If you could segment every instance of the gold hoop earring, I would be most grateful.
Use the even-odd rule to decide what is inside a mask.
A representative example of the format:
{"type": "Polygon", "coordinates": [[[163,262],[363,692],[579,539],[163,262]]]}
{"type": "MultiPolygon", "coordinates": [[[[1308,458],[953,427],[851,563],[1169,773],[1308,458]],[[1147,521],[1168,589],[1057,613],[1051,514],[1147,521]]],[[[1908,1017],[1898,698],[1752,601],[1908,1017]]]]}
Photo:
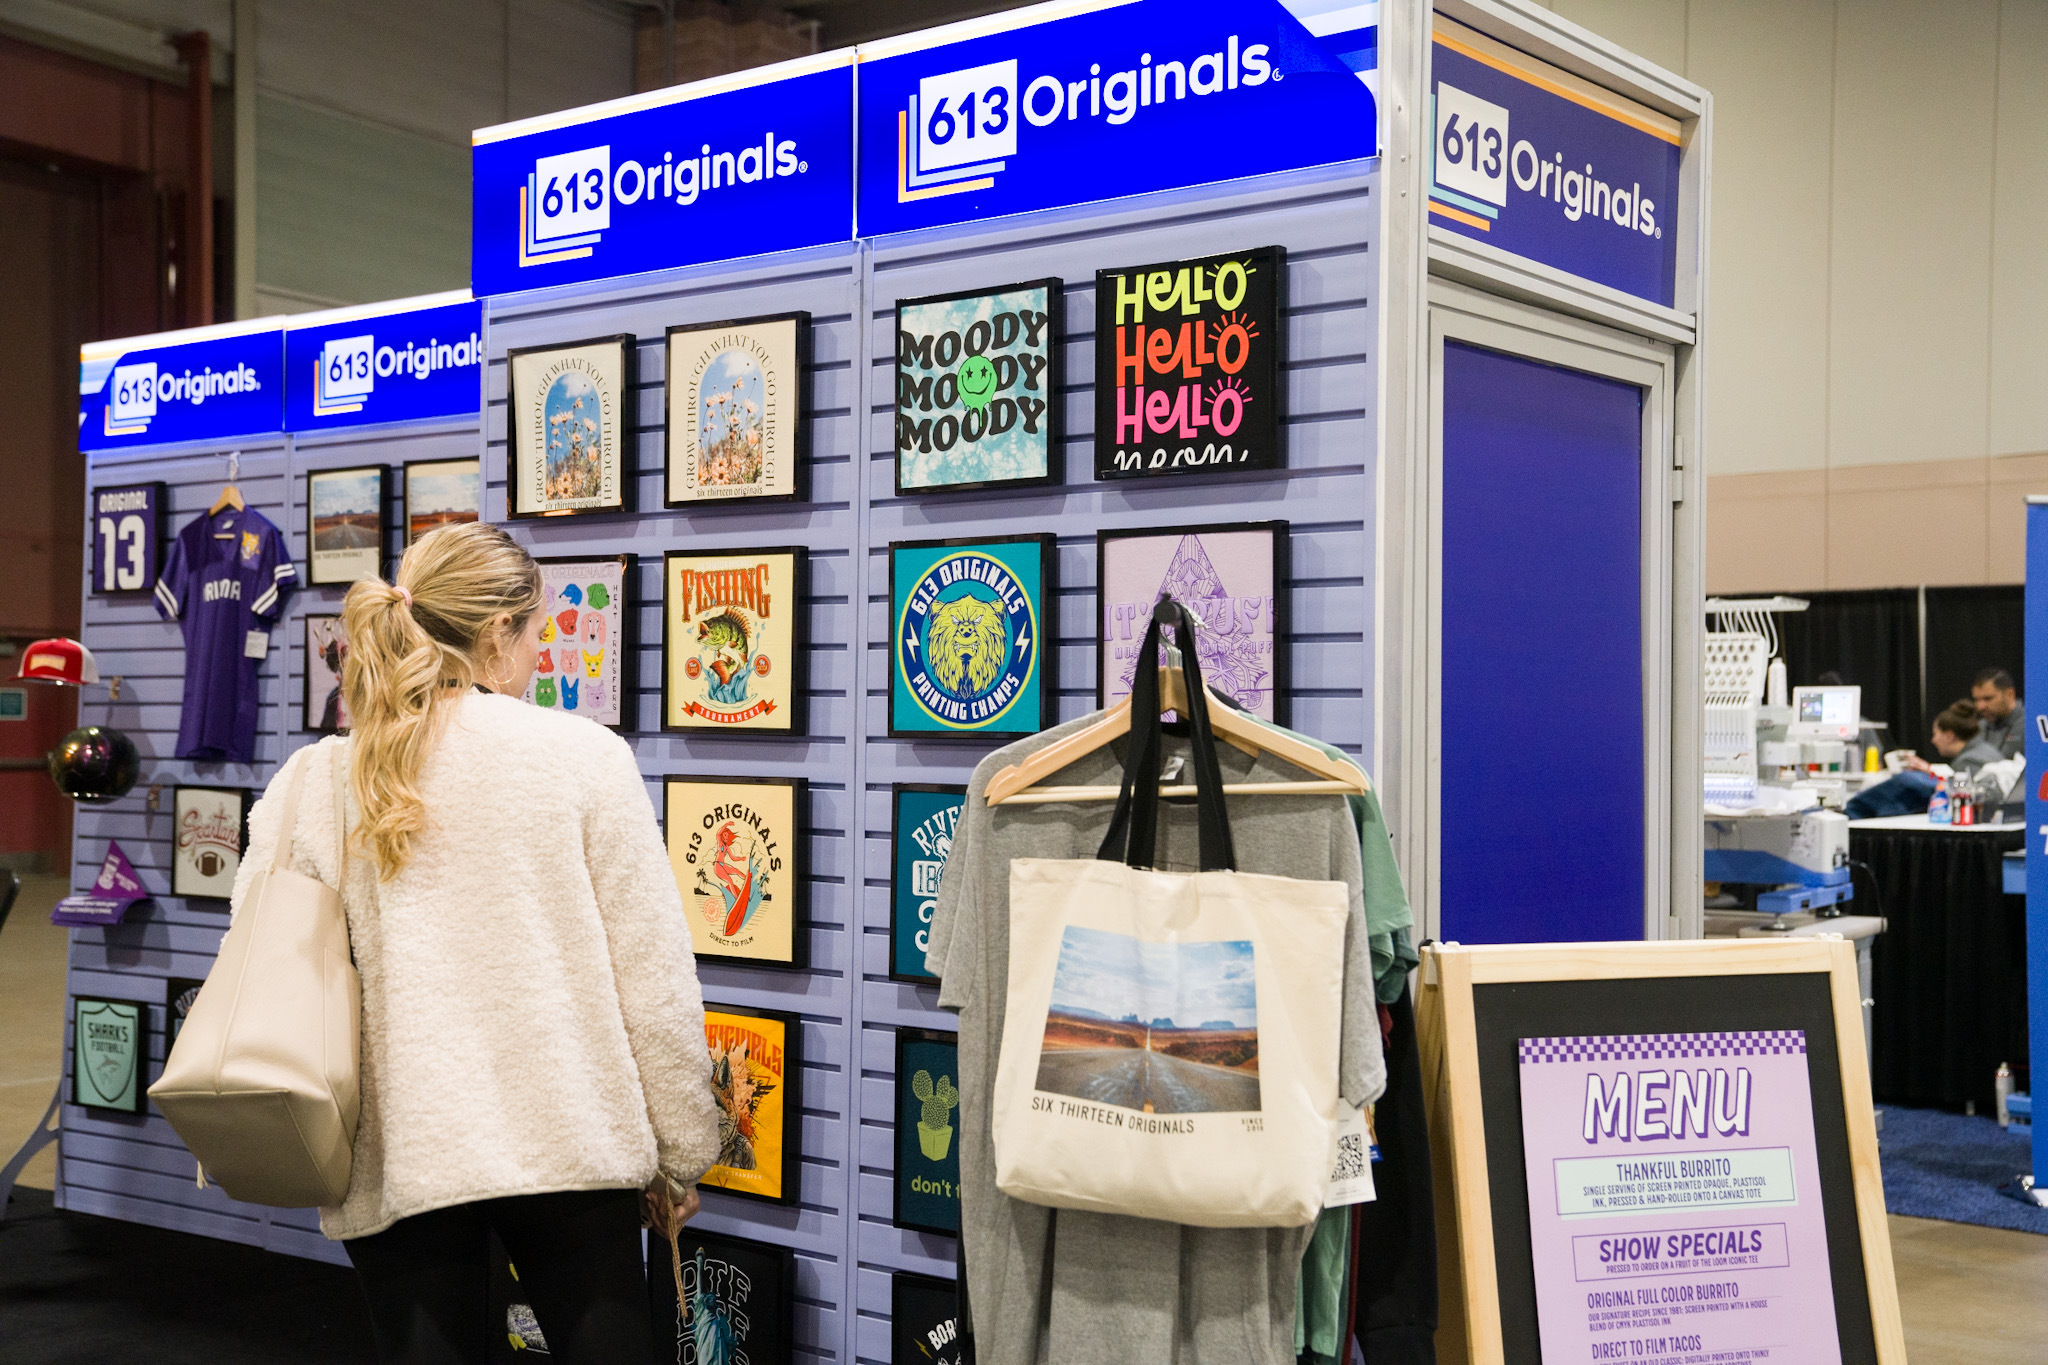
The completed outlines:
{"type": "Polygon", "coordinates": [[[500,661],[506,662],[505,676],[500,678],[494,668],[486,671],[486,678],[493,684],[494,688],[501,690],[509,685],[511,678],[510,659],[501,653],[492,660],[494,664],[500,661]]]}

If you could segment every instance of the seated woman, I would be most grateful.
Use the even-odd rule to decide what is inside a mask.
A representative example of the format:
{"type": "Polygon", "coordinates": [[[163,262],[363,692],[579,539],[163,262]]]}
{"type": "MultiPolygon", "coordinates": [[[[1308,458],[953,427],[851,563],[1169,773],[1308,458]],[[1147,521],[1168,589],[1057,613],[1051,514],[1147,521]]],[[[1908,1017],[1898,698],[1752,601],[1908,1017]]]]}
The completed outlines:
{"type": "MultiPolygon", "coordinates": [[[[1863,791],[1848,802],[1844,810],[1851,820],[1925,812],[1938,783],[1929,763],[1915,755],[1905,760],[1902,772],[1863,791]]],[[[1984,765],[2003,760],[2001,751],[1980,739],[1980,727],[1973,704],[1965,698],[1944,709],[1933,721],[1931,743],[1942,760],[1955,774],[1975,775],[1984,765]]]]}

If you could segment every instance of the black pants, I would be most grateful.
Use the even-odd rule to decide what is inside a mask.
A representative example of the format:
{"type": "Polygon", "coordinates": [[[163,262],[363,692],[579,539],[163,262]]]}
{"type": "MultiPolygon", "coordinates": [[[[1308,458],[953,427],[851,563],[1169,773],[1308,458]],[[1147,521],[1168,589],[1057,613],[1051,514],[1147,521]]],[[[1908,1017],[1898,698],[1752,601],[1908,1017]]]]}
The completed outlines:
{"type": "Polygon", "coordinates": [[[449,1207],[402,1220],[383,1232],[343,1242],[368,1298],[379,1360],[387,1365],[484,1365],[489,1335],[505,1328],[489,1320],[490,1232],[495,1231],[510,1257],[554,1360],[566,1364],[641,1365],[653,1356],[641,1247],[638,1194],[633,1189],[562,1192],[491,1200],[449,1207]]]}

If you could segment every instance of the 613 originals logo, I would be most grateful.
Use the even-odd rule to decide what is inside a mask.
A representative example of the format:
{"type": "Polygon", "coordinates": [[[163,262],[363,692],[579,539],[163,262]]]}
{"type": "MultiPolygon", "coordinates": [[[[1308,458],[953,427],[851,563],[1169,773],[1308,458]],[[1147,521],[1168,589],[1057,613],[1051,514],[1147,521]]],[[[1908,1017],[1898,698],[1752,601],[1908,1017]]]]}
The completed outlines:
{"type": "Polygon", "coordinates": [[[1587,217],[1654,238],[1663,236],[1656,218],[1657,203],[1643,195],[1640,184],[1610,185],[1597,178],[1592,164],[1566,167],[1561,151],[1547,159],[1528,139],[1509,143],[1509,110],[1440,81],[1436,94],[1434,164],[1430,211],[1486,232],[1507,203],[1507,181],[1511,175],[1517,189],[1560,205],[1564,219],[1576,223],[1587,217]]]}
{"type": "Polygon", "coordinates": [[[610,226],[613,206],[670,204],[686,208],[710,191],[804,174],[809,169],[794,140],[780,139],[767,130],[756,143],[714,152],[710,143],[702,143],[696,155],[679,158],[674,150],[647,153],[647,161],[626,159],[613,168],[610,144],[538,159],[520,194],[521,231],[519,264],[525,266],[588,257],[610,226]]]}
{"type": "Polygon", "coordinates": [[[920,78],[917,93],[898,114],[899,203],[987,189],[1018,150],[1018,119],[1040,128],[1085,117],[1120,126],[1132,122],[1142,110],[1279,81],[1265,43],[1240,46],[1239,35],[1231,34],[1221,49],[1187,58],[1155,60],[1150,52],[1141,53],[1136,63],[1105,75],[1102,62],[1089,62],[1084,75],[1078,68],[1064,76],[1041,74],[1020,89],[1017,59],[920,78]]]}
{"type": "Polygon", "coordinates": [[[196,373],[188,369],[179,374],[159,373],[156,361],[115,366],[109,381],[113,394],[105,409],[105,430],[108,435],[129,435],[145,433],[157,413],[158,403],[187,402],[197,408],[210,397],[258,391],[262,387],[255,372],[245,363],[221,372],[208,367],[196,373]]]}
{"type": "Polygon", "coordinates": [[[314,414],[322,416],[361,411],[374,389],[376,379],[397,376],[423,380],[447,368],[468,368],[480,364],[481,338],[474,330],[464,340],[444,343],[431,336],[424,345],[407,341],[403,347],[377,346],[374,334],[329,340],[316,360],[314,414]]]}

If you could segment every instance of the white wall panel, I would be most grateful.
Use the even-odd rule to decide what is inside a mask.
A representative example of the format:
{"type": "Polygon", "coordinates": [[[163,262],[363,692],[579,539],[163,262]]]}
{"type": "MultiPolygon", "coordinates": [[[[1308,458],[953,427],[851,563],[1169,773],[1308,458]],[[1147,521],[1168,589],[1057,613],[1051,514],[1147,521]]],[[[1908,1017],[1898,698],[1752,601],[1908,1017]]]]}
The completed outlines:
{"type": "Polygon", "coordinates": [[[2000,11],[1997,50],[1997,138],[1992,255],[1989,455],[2048,451],[2048,4],[2040,0],[2006,0],[2000,11]]]}

